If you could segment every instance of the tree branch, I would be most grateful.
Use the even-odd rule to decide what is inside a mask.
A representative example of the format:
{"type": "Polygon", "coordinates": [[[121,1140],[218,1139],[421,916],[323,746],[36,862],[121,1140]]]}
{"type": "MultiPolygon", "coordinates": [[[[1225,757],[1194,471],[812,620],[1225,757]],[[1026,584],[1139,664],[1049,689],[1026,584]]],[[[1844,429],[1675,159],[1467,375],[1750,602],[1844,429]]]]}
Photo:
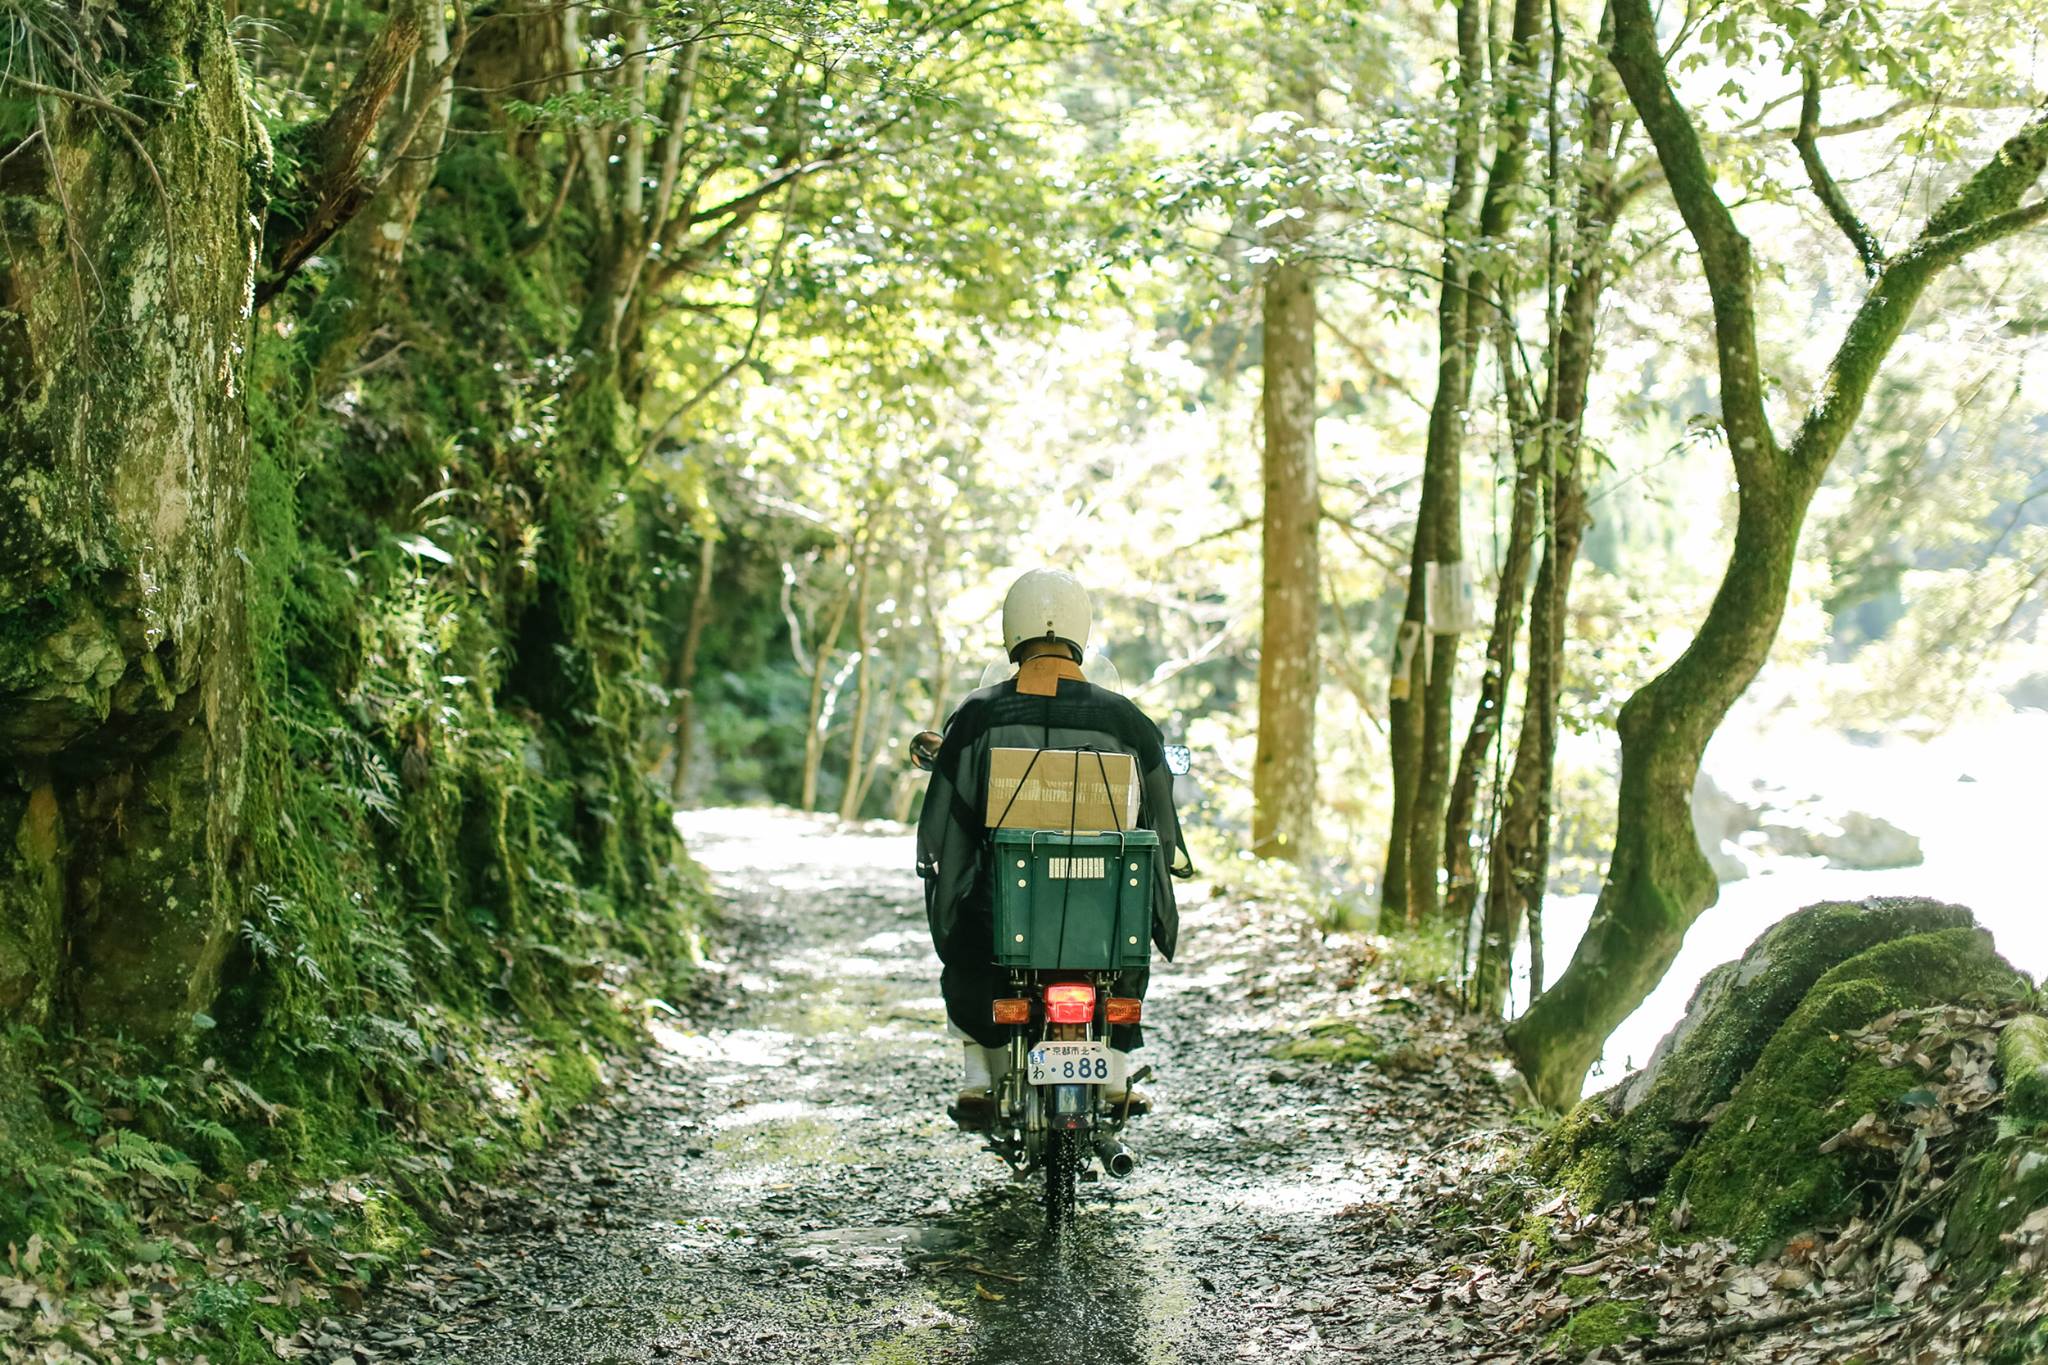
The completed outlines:
{"type": "Polygon", "coordinates": [[[2021,231],[2048,218],[2048,199],[2041,199],[1992,216],[1979,222],[1915,245],[1912,255],[1933,260],[1937,265],[1946,265],[1971,251],[2021,231]]]}
{"type": "Polygon", "coordinates": [[[1912,247],[1892,259],[1876,280],[1857,311],[1788,452],[1788,463],[1804,478],[1817,480],[1852,426],[1880,366],[1934,276],[1967,253],[2048,218],[2048,198],[2021,205],[2020,200],[2048,168],[2048,104],[2044,106],[1936,210],[1912,247]]]}
{"type": "Polygon", "coordinates": [[[851,147],[836,147],[808,161],[785,166],[766,176],[752,188],[721,203],[690,213],[685,221],[693,225],[728,216],[751,212],[783,185],[844,161],[854,153],[851,147]]]}
{"type": "Polygon", "coordinates": [[[1722,414],[1739,479],[1768,477],[1776,465],[1777,445],[1765,411],[1753,298],[1754,268],[1751,246],[1718,194],[1693,121],[1670,88],[1648,0],[1613,0],[1614,33],[1609,55],[1655,147],[1674,198],[1697,246],[1714,308],[1722,414]]]}
{"type": "Polygon", "coordinates": [[[1874,278],[1884,268],[1885,260],[1881,245],[1873,233],[1863,224],[1823,162],[1817,143],[1820,127],[1821,82],[1817,65],[1810,57],[1804,65],[1800,121],[1793,139],[1813,190],[1832,219],[1847,238],[1862,262],[1867,276],[1874,278]]]}
{"type": "MultiPolygon", "coordinates": [[[[766,274],[756,296],[752,324],[739,354],[678,405],[644,440],[641,453],[643,458],[649,455],[678,428],[684,417],[751,361],[755,353],[779,281],[794,214],[794,203],[785,204],[782,227],[771,255],[766,274]]],[[[793,184],[789,195],[793,201],[798,191],[793,184]]]]}
{"type": "Polygon", "coordinates": [[[369,145],[386,108],[426,35],[423,7],[408,4],[395,9],[370,46],[349,89],[315,133],[312,146],[318,150],[311,172],[302,179],[302,195],[295,202],[306,211],[297,228],[269,253],[268,270],[255,295],[258,308],[276,296],[288,280],[374,197],[375,187],[362,173],[369,145]]]}

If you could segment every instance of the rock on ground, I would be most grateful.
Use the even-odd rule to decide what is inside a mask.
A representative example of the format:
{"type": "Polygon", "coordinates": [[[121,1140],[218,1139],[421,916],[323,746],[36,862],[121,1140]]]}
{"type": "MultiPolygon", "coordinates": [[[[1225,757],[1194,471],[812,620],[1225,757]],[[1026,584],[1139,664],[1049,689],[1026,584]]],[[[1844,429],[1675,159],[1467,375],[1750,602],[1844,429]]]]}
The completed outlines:
{"type": "Polygon", "coordinates": [[[1823,975],[1860,951],[1905,936],[1974,925],[1974,917],[1963,907],[1917,898],[1875,898],[1859,902],[1824,902],[1799,910],[1771,927],[1737,960],[1715,968],[1701,980],[1680,1022],[1660,1042],[1644,1069],[1582,1104],[1536,1152],[1537,1167],[1548,1177],[1561,1179],[1595,1205],[1655,1193],[1718,1105],[1726,1102],[1777,1032],[1823,975]]]}

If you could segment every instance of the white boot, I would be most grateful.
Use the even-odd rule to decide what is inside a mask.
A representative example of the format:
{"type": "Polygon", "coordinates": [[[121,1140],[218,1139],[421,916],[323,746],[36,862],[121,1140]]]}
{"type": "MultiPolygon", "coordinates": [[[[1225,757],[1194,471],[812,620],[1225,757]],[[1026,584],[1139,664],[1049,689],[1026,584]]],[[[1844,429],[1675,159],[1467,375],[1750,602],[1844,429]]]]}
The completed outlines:
{"type": "Polygon", "coordinates": [[[963,1044],[963,1078],[961,1086],[962,1093],[979,1092],[986,1095],[993,1086],[993,1078],[989,1057],[991,1051],[972,1041],[963,1044]]]}
{"type": "Polygon", "coordinates": [[[965,1129],[986,1129],[994,1113],[993,1080],[990,1063],[990,1051],[969,1040],[963,1046],[963,1077],[960,1091],[949,1112],[954,1121],[965,1129]]]}

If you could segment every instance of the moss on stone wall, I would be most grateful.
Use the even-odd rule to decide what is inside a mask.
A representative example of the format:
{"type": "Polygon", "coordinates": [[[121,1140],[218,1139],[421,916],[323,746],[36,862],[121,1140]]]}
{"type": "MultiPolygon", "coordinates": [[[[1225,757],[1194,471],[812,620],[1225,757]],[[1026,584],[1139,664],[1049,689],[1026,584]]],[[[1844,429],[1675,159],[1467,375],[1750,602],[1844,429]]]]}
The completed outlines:
{"type": "Polygon", "coordinates": [[[2001,1035],[1998,1056],[2006,1100],[2006,1116],[2009,1123],[2022,1130],[2037,1130],[2048,1125],[2048,1019],[2036,1014],[2022,1014],[2011,1021],[2001,1035]]]}
{"type": "MultiPolygon", "coordinates": [[[[0,387],[11,395],[0,499],[0,1019],[12,1026],[0,1063],[0,1245],[40,1238],[43,1278],[63,1288],[121,1274],[145,1219],[278,1218],[304,1183],[350,1178],[372,1194],[339,1213],[316,1261],[441,1220],[451,1181],[487,1177],[546,1138],[596,1086],[601,1056],[638,1038],[645,1003],[686,976],[704,897],[638,749],[660,672],[646,650],[648,583],[635,562],[631,421],[612,360],[573,353],[591,245],[570,222],[542,241],[514,240],[552,193],[503,137],[456,138],[410,245],[397,306],[382,300],[368,356],[327,354],[319,317],[337,267],[320,261],[255,320],[248,315],[252,202],[260,207],[270,145],[247,111],[219,7],[161,8],[110,53],[152,69],[166,44],[186,60],[144,140],[175,193],[177,259],[166,254],[166,208],[121,139],[67,108],[65,154],[104,185],[91,202],[111,216],[80,228],[119,328],[83,329],[61,233],[8,240],[8,298],[37,285],[25,328],[0,329],[0,387]]],[[[200,1314],[222,1341],[257,1339],[246,1306],[221,1301],[200,1314]]]]}
{"type": "Polygon", "coordinates": [[[37,987],[0,986],[11,1018],[37,1026],[88,1018],[95,1027],[166,1041],[188,1028],[195,1001],[210,996],[221,957],[240,917],[241,888],[232,871],[240,835],[247,725],[241,546],[249,461],[244,409],[252,239],[245,160],[250,122],[227,17],[216,7],[176,6],[120,30],[96,10],[70,26],[8,25],[7,66],[98,73],[107,81],[157,93],[119,126],[87,101],[45,96],[38,111],[40,138],[9,166],[10,226],[0,250],[0,295],[8,323],[0,362],[0,596],[0,782],[32,799],[0,804],[0,882],[28,882],[28,893],[8,906],[32,926],[0,950],[27,963],[37,987]],[[45,932],[46,889],[53,874],[62,891],[60,931],[45,932]],[[94,47],[93,64],[41,49],[67,39],[94,47]]]}

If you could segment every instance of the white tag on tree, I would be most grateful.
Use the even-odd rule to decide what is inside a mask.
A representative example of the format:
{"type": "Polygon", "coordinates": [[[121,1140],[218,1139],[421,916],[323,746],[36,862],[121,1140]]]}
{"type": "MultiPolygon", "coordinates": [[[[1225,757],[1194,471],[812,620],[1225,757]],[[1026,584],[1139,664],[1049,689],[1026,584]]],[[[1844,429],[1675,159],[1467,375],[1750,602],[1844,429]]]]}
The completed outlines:
{"type": "Polygon", "coordinates": [[[1428,630],[1434,634],[1458,634],[1472,630],[1478,625],[1474,592],[1467,564],[1461,560],[1444,562],[1431,562],[1425,565],[1425,594],[1428,630]]]}

